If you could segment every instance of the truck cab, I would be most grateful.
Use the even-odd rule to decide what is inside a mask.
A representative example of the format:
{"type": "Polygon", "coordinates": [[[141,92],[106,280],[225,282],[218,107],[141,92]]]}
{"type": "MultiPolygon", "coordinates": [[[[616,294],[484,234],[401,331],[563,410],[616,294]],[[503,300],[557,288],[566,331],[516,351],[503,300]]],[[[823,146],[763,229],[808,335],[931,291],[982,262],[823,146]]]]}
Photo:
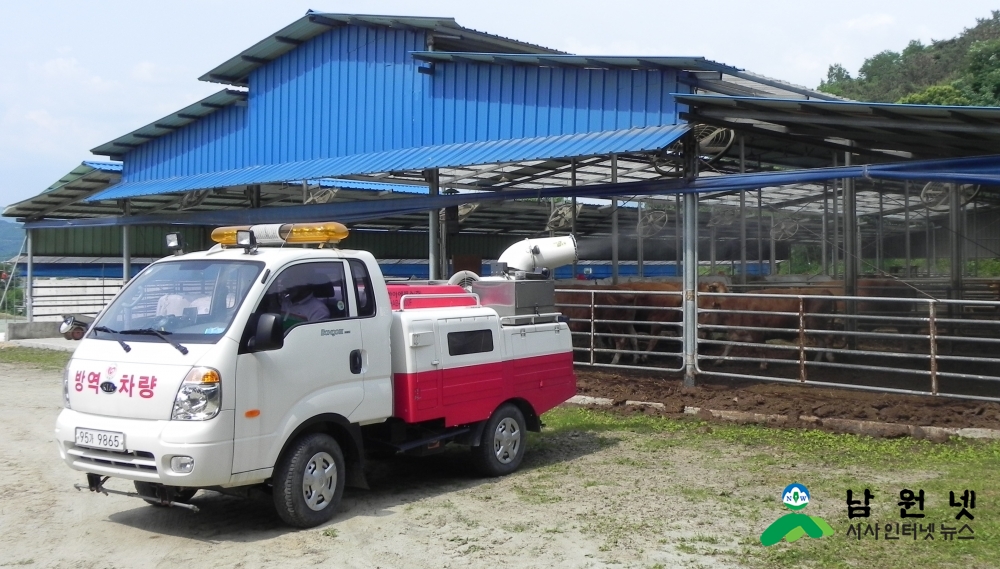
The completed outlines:
{"type": "Polygon", "coordinates": [[[212,233],[218,244],[209,251],[176,255],[153,263],[128,283],[90,327],[64,372],[64,406],[55,426],[60,455],[70,467],[87,473],[87,489],[103,492],[108,476],[134,480],[137,496],[155,505],[185,507],[198,488],[242,495],[256,489],[271,494],[280,517],[293,526],[310,527],[331,519],[346,484],[364,487],[364,459],[369,452],[427,454],[451,442],[469,445],[478,468],[488,476],[513,472],[523,458],[527,431],[541,428],[540,414],[575,394],[569,330],[555,315],[509,320],[459,287],[387,285],[371,253],[330,247],[348,234],[340,223],[223,228],[212,233]]]}

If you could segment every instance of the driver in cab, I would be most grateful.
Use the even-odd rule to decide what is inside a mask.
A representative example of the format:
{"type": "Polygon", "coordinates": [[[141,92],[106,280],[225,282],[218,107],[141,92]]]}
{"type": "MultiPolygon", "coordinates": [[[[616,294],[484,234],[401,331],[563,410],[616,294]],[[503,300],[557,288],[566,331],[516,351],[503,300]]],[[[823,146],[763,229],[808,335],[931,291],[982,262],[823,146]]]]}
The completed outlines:
{"type": "Polygon", "coordinates": [[[326,320],[331,317],[329,309],[324,302],[316,298],[314,291],[328,279],[318,272],[312,271],[303,272],[289,270],[279,277],[277,284],[281,315],[286,328],[299,323],[326,320]]]}

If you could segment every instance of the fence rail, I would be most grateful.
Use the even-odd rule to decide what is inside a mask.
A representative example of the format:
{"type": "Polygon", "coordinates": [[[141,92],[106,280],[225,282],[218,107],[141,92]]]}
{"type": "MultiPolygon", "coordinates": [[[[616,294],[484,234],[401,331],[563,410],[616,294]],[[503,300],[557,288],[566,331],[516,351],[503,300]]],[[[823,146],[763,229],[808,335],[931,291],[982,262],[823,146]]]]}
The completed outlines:
{"type": "MultiPolygon", "coordinates": [[[[697,293],[697,372],[707,376],[843,387],[875,391],[1000,401],[1000,302],[993,300],[939,300],[919,297],[901,298],[829,295],[819,290],[814,294],[697,293]]],[[[677,372],[683,370],[681,292],[645,292],[574,288],[557,290],[557,307],[569,317],[578,364],[587,366],[677,372]],[[670,298],[656,306],[635,306],[637,296],[670,298]]]]}

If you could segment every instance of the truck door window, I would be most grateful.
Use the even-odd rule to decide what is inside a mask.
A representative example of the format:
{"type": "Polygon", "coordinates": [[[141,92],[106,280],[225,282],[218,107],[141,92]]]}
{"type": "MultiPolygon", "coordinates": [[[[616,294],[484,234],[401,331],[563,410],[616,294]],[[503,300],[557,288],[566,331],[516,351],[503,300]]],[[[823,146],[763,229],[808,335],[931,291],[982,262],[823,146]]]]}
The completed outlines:
{"type": "Polygon", "coordinates": [[[493,336],[492,331],[488,329],[482,330],[474,330],[448,333],[447,338],[448,348],[450,356],[455,356],[478,353],[492,352],[494,349],[493,336]]]}
{"type": "Polygon", "coordinates": [[[374,315],[376,307],[371,280],[365,263],[357,259],[350,259],[349,261],[353,279],[355,298],[358,307],[357,312],[358,317],[368,317],[374,315]]]}
{"type": "Polygon", "coordinates": [[[283,326],[286,332],[291,328],[299,324],[340,319],[348,316],[348,308],[346,303],[344,269],[342,262],[330,262],[328,263],[310,263],[294,265],[283,270],[269,287],[257,311],[259,313],[269,312],[281,314],[283,326]]]}

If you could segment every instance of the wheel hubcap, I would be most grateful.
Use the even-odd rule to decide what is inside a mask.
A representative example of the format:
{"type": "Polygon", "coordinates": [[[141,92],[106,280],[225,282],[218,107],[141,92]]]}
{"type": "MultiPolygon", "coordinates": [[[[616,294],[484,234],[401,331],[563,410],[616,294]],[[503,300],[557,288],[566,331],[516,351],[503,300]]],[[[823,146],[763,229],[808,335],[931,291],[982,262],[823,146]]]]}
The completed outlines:
{"type": "Polygon", "coordinates": [[[494,449],[495,455],[498,461],[503,464],[507,464],[514,460],[519,451],[521,439],[521,432],[517,422],[510,418],[504,418],[497,426],[494,438],[494,449]]]}
{"type": "Polygon", "coordinates": [[[303,495],[307,506],[314,511],[320,511],[327,507],[333,498],[337,484],[337,474],[336,465],[331,455],[325,452],[318,452],[306,464],[303,475],[303,495]]]}

